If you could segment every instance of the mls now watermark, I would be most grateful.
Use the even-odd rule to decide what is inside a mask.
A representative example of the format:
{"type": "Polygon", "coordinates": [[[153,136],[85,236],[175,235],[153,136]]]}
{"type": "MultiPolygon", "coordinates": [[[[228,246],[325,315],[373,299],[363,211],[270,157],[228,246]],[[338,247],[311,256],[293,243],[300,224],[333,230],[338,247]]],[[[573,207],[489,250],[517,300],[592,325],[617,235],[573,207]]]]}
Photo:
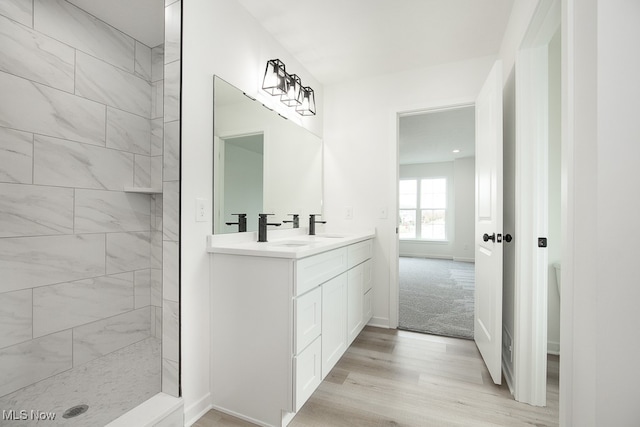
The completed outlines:
{"type": "Polygon", "coordinates": [[[7,421],[31,420],[40,421],[50,421],[55,420],[57,414],[54,412],[47,412],[35,410],[2,410],[2,420],[7,421]]]}

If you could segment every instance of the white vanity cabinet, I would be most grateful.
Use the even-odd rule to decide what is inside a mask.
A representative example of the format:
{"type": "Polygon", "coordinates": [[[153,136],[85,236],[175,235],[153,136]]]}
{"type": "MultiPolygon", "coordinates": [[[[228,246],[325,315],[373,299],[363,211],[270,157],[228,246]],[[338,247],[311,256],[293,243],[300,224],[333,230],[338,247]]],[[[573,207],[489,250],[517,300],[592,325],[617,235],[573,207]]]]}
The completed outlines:
{"type": "Polygon", "coordinates": [[[211,252],[212,366],[212,398],[215,408],[260,425],[273,426],[286,426],[311,395],[371,317],[370,305],[372,240],[370,238],[338,247],[333,246],[326,251],[315,250],[311,256],[287,257],[261,256],[256,251],[251,255],[211,252]]]}

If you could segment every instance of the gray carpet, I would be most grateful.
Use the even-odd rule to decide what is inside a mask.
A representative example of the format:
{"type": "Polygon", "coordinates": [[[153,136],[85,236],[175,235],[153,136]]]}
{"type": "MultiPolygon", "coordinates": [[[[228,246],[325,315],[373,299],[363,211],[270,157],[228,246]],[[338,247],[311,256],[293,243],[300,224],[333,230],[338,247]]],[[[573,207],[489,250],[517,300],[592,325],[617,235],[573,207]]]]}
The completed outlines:
{"type": "Polygon", "coordinates": [[[475,283],[474,264],[449,260],[400,257],[399,262],[400,275],[399,280],[399,328],[432,334],[473,339],[474,315],[474,291],[475,283]]]}

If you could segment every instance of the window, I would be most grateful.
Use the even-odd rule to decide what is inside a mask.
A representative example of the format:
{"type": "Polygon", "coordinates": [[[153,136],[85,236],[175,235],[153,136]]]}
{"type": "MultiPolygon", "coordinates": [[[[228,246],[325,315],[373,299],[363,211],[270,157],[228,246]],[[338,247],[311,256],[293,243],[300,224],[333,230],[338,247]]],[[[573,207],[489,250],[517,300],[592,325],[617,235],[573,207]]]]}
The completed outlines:
{"type": "Polygon", "coordinates": [[[399,187],[399,216],[400,220],[399,235],[400,239],[446,240],[447,183],[445,178],[425,178],[423,179],[412,179],[400,180],[399,187]]]}

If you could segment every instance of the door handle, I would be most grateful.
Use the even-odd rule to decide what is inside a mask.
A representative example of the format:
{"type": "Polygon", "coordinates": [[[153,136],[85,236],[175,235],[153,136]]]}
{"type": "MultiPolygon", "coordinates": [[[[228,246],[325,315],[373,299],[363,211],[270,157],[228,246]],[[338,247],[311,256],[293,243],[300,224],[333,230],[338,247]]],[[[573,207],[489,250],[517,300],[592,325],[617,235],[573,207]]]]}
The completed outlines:
{"type": "Polygon", "coordinates": [[[495,233],[493,233],[490,235],[489,235],[486,233],[484,233],[483,236],[483,240],[484,242],[488,242],[490,240],[494,242],[495,242],[495,237],[496,239],[495,233]]]}
{"type": "Polygon", "coordinates": [[[510,242],[514,239],[513,238],[510,234],[505,234],[504,238],[505,242],[509,243],[510,242]]]}

